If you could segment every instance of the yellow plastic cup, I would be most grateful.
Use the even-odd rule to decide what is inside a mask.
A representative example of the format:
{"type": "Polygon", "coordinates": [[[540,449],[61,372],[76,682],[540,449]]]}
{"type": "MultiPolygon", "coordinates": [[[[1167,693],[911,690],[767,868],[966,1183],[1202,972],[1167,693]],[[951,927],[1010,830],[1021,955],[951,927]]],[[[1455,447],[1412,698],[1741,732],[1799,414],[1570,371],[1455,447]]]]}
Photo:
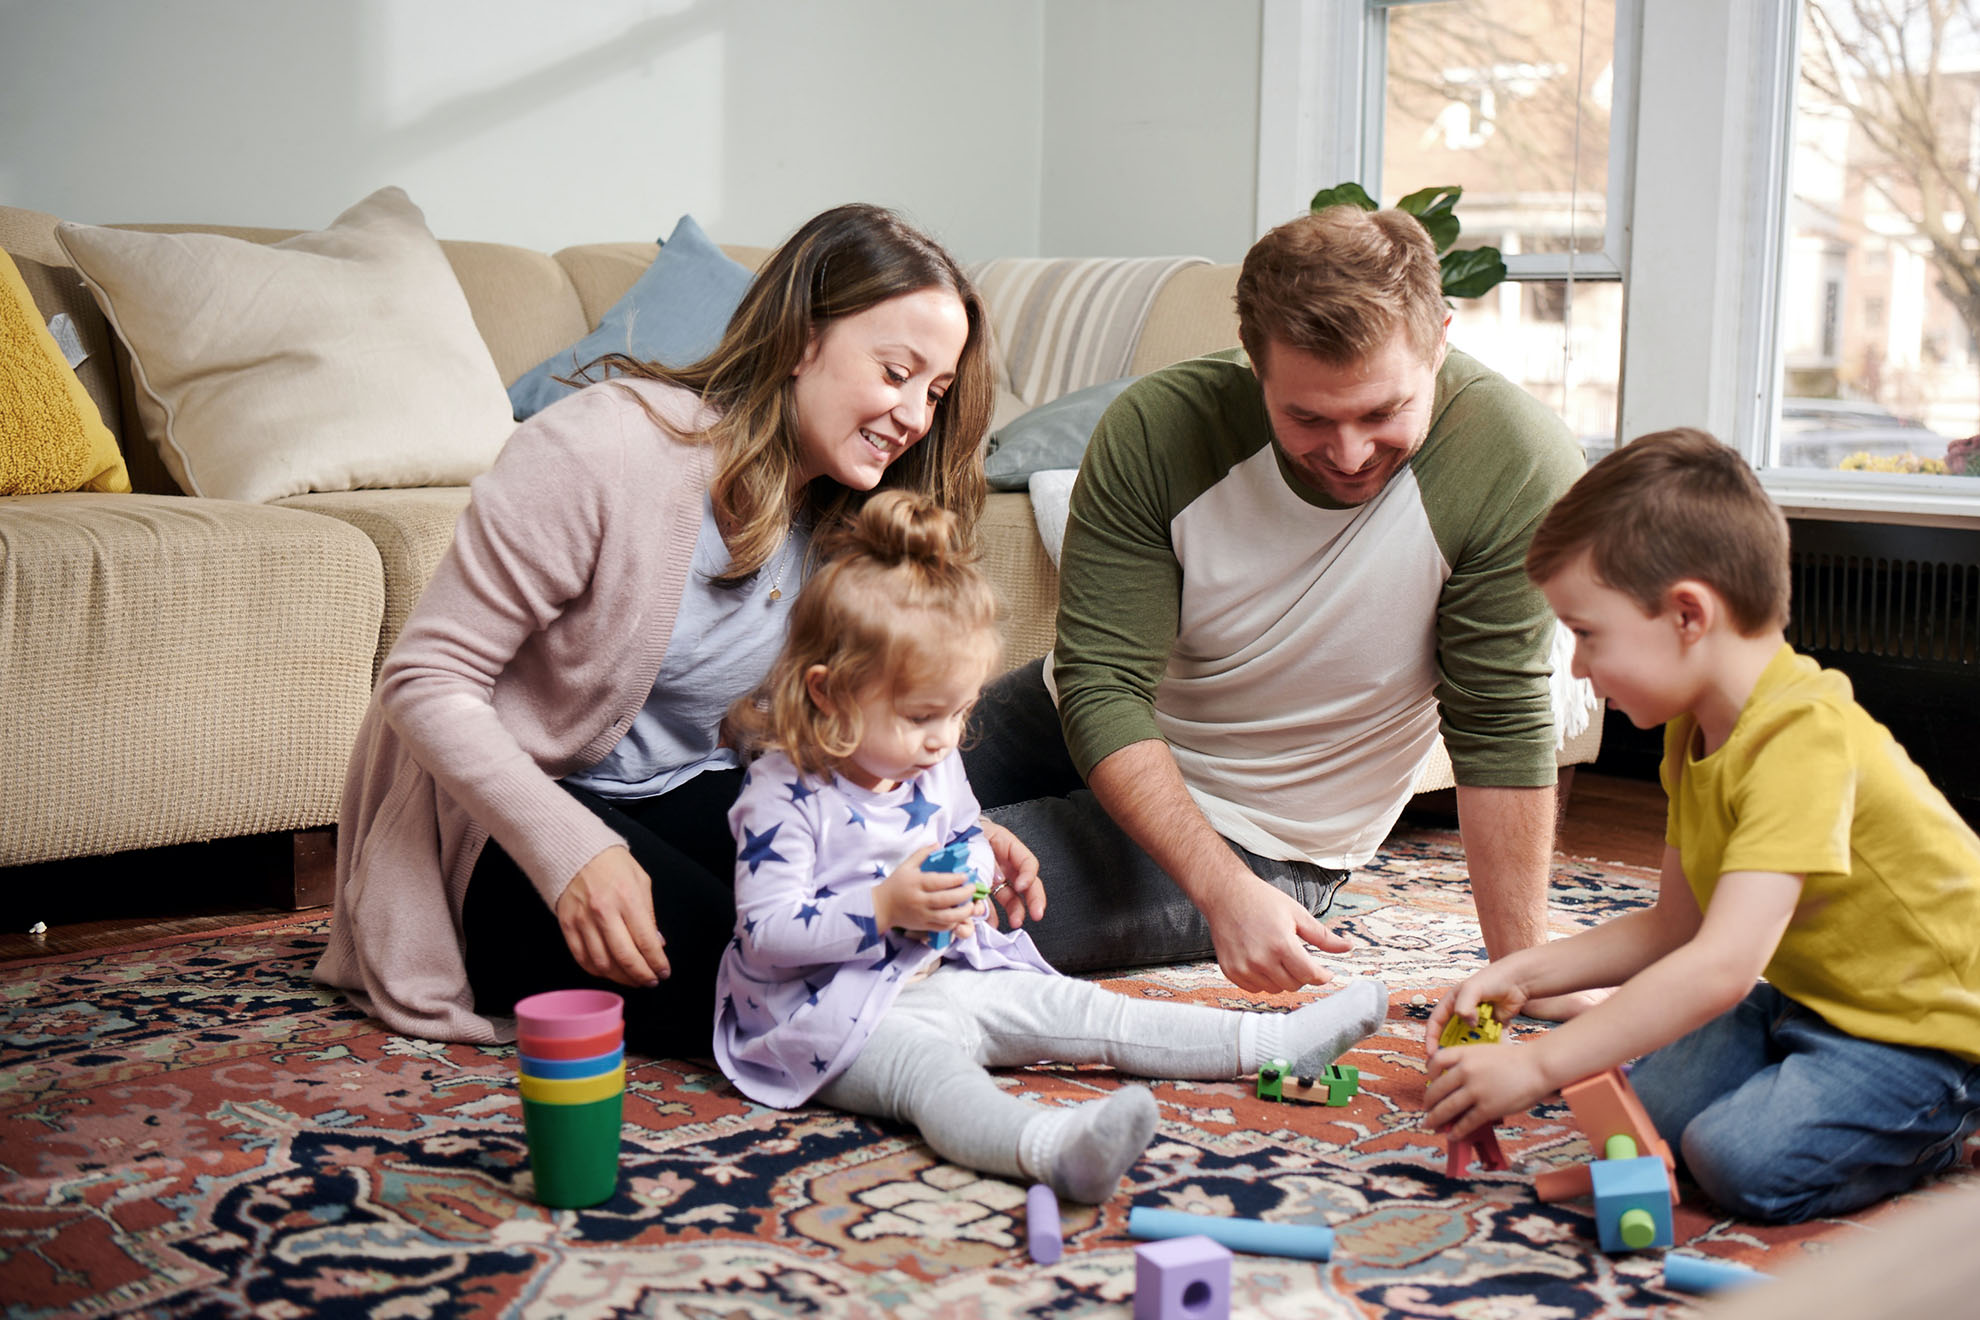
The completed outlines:
{"type": "Polygon", "coordinates": [[[536,1103],[559,1104],[586,1104],[606,1099],[624,1091],[625,1069],[622,1064],[613,1071],[586,1078],[568,1079],[546,1079],[523,1074],[519,1078],[522,1098],[536,1103]]]}

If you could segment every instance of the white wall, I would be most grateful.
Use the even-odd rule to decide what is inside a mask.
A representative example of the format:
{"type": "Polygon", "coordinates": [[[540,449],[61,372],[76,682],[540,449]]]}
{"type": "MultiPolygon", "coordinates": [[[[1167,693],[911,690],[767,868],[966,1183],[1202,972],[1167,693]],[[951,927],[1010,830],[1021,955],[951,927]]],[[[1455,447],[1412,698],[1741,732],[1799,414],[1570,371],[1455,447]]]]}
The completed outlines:
{"type": "Polygon", "coordinates": [[[174,219],[317,228],[374,187],[397,182],[422,206],[435,233],[551,249],[573,243],[661,236],[687,211],[721,241],[773,243],[816,210],[849,199],[899,206],[966,256],[1034,250],[1037,242],[1041,3],[900,5],[897,0],[596,0],[552,4],[539,0],[60,0],[0,2],[0,200],[91,222],[174,219]]]}
{"type": "Polygon", "coordinates": [[[1240,260],[1256,234],[1261,0],[1080,0],[1046,4],[1041,250],[1053,256],[1198,254],[1226,262],[1240,260]]]}
{"type": "Polygon", "coordinates": [[[773,244],[809,214],[857,198],[900,207],[964,257],[1193,252],[1231,260],[1251,237],[1259,0],[1199,6],[1180,0],[1141,5],[1112,0],[480,0],[0,0],[0,201],[86,221],[177,220],[314,228],[384,183],[405,186],[437,234],[542,247],[662,235],[687,211],[721,241],[773,244]]]}

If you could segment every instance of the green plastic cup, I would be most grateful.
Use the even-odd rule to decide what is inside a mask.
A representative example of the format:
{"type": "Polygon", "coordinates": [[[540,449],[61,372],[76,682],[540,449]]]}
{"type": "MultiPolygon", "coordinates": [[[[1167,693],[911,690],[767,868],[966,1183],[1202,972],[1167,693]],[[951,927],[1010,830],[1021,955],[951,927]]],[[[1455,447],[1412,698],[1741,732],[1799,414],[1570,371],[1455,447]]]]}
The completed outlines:
{"type": "Polygon", "coordinates": [[[537,1202],[556,1208],[581,1208],[599,1204],[615,1195],[618,1177],[623,1095],[622,1089],[603,1099],[577,1105],[523,1100],[523,1116],[537,1202]]]}

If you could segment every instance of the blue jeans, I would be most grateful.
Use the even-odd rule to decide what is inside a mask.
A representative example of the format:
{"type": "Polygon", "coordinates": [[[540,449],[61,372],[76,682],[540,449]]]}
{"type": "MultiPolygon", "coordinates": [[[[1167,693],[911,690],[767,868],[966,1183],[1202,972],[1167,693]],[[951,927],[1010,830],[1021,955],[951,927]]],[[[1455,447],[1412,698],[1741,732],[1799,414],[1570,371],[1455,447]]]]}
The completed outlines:
{"type": "MultiPolygon", "coordinates": [[[[1081,779],[1066,748],[1056,708],[1042,679],[1042,660],[1004,674],[987,688],[974,712],[962,754],[965,770],[986,817],[1008,828],[1037,855],[1048,902],[1045,918],[1024,925],[1046,960],[1063,973],[1090,973],[1138,966],[1199,961],[1216,956],[1206,920],[1168,874],[1115,823],[1081,779]]],[[[1325,914],[1351,872],[1326,869],[1307,861],[1265,858],[1232,842],[1230,846],[1252,872],[1294,898],[1318,918],[1325,914]]]]}
{"type": "Polygon", "coordinates": [[[1764,982],[1731,1011],[1639,1061],[1629,1077],[1660,1134],[1673,1143],[1693,1180],[1722,1207],[1741,1218],[1787,1223],[1852,1211],[1904,1190],[1953,1164],[1980,1120],[1980,1067],[1943,1051],[1868,1041],[1842,1032],[1764,982]]]}

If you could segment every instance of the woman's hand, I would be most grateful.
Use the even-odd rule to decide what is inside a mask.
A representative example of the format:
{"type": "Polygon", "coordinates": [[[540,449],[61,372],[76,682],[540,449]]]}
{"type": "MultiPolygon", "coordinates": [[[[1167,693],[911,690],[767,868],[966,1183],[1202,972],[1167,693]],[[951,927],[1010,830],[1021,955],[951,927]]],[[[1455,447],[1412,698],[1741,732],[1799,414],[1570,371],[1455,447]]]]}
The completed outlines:
{"type": "Polygon", "coordinates": [[[1009,829],[991,821],[980,819],[979,825],[995,859],[997,876],[992,892],[1001,904],[1011,927],[1021,927],[1028,915],[1031,919],[1041,919],[1046,909],[1045,889],[1040,879],[1037,857],[1009,829]]]}
{"type": "Polygon", "coordinates": [[[922,871],[921,865],[936,849],[931,845],[915,851],[872,890],[876,926],[882,930],[900,928],[915,932],[964,931],[970,926],[974,909],[974,886],[967,873],[922,871]]]}
{"type": "Polygon", "coordinates": [[[670,975],[670,966],[654,916],[650,878],[624,845],[608,848],[583,866],[560,896],[554,911],[567,943],[580,966],[588,973],[631,986],[651,986],[670,975]]]}

